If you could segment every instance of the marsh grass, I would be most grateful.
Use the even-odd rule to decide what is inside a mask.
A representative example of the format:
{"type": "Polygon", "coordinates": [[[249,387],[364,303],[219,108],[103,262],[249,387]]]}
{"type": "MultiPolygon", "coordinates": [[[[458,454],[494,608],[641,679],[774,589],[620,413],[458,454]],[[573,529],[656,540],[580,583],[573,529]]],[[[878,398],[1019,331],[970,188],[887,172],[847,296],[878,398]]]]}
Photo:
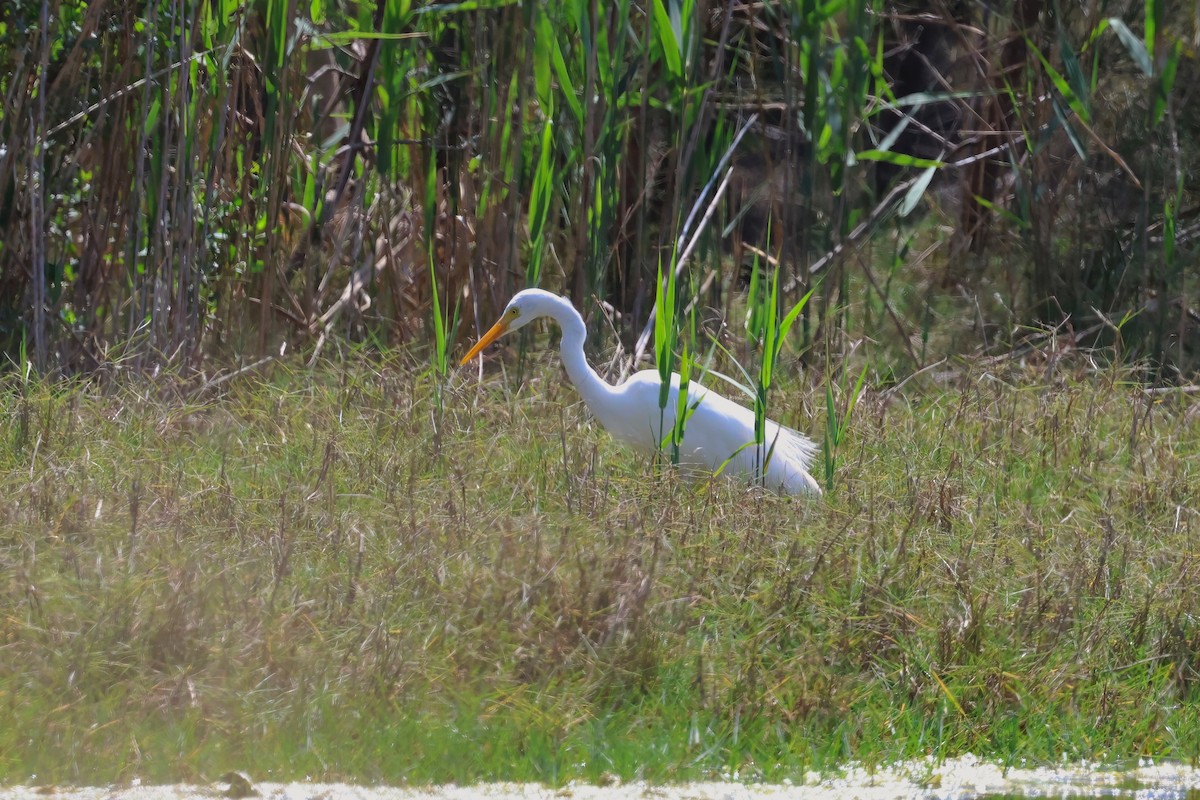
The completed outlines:
{"type": "MultiPolygon", "coordinates": [[[[515,393],[504,380],[451,380],[442,388],[439,442],[429,428],[438,406],[425,355],[305,369],[280,363],[199,394],[10,379],[0,394],[0,576],[0,780],[12,782],[209,779],[236,767],[270,779],[337,778],[390,782],[735,777],[778,780],[841,762],[972,752],[1009,761],[1150,756],[1196,760],[1200,726],[1194,711],[1200,677],[1200,404],[1186,394],[1147,394],[1120,373],[962,366],[941,384],[910,381],[902,395],[864,394],[839,446],[837,490],[817,501],[789,500],[731,482],[691,485],[630,454],[592,425],[549,354],[515,393]]],[[[806,418],[821,388],[777,383],[778,418],[815,433],[826,421],[806,418]]]]}

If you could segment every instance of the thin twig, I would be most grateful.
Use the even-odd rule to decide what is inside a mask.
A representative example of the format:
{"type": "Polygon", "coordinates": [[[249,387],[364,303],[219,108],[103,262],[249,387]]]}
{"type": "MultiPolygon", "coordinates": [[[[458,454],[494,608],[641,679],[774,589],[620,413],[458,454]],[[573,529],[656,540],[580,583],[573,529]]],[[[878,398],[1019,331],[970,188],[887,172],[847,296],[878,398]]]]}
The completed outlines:
{"type": "Polygon", "coordinates": [[[256,369],[266,363],[275,359],[276,355],[269,355],[259,359],[252,363],[232,371],[210,381],[201,386],[198,393],[203,394],[241,375],[256,369]]]}
{"type": "Polygon", "coordinates": [[[48,21],[49,15],[48,0],[43,0],[41,5],[40,60],[38,70],[38,94],[35,108],[30,118],[29,135],[31,147],[30,156],[30,169],[35,185],[30,194],[30,216],[32,251],[33,307],[33,345],[34,363],[38,372],[43,374],[47,365],[46,328],[47,300],[45,206],[46,193],[45,168],[45,143],[37,138],[45,126],[47,78],[49,56],[48,21]]]}
{"type": "MultiPolygon", "coordinates": [[[[701,234],[704,230],[728,187],[729,182],[733,169],[729,168],[708,206],[695,233],[677,260],[674,274],[679,275],[698,242],[701,234]]],[[[651,333],[653,329],[656,316],[656,308],[651,307],[647,323],[639,337],[636,345],[633,360],[633,367],[640,362],[644,354],[651,333]]]]}
{"type": "Polygon", "coordinates": [[[1154,396],[1173,393],[1192,394],[1200,393],[1200,385],[1194,384],[1181,386],[1171,386],[1149,387],[1144,388],[1143,392],[1148,395],[1154,396]]]}
{"type": "Polygon", "coordinates": [[[899,392],[909,381],[946,363],[948,359],[943,358],[917,370],[906,377],[901,381],[895,385],[884,390],[879,394],[883,398],[888,398],[899,392]]]}
{"type": "MultiPolygon", "coordinates": [[[[892,210],[901,195],[911,187],[917,179],[913,178],[898,184],[878,203],[869,216],[865,219],[850,233],[848,237],[836,245],[820,259],[808,267],[806,278],[825,268],[847,248],[865,237],[884,216],[892,210]]],[[[780,290],[784,293],[792,292],[802,277],[794,274],[780,290]]]]}
{"type": "MultiPolygon", "coordinates": [[[[680,275],[688,257],[694,249],[703,230],[728,186],[732,170],[726,168],[736,149],[745,135],[758,119],[758,112],[752,114],[738,131],[697,198],[684,223],[676,242],[676,251],[680,253],[676,260],[675,269],[676,276],[680,275]],[[680,250],[688,235],[695,217],[717,178],[723,171],[724,177],[714,197],[708,204],[700,225],[695,234],[688,240],[687,245],[680,250]]],[[[649,312],[646,324],[637,341],[631,367],[635,367],[642,359],[656,316],[656,309],[652,307],[649,312]]]]}
{"type": "Polygon", "coordinates": [[[195,53],[188,58],[171,64],[145,77],[138,79],[76,113],[46,132],[42,140],[44,142],[49,140],[69,127],[82,121],[92,114],[110,103],[120,99],[148,83],[154,82],[191,62],[212,54],[215,50],[206,50],[195,53]]]}

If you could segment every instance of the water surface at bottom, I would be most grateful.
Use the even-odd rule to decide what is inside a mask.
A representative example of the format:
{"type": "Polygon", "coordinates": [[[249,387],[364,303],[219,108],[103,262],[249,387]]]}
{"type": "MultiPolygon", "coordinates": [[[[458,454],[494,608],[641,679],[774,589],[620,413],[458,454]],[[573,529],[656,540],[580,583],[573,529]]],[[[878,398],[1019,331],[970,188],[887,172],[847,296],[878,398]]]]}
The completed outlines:
{"type": "Polygon", "coordinates": [[[224,797],[259,797],[269,800],[472,800],[476,798],[512,798],[516,800],[1015,800],[1019,798],[1132,798],[1136,800],[1200,800],[1200,770],[1185,765],[1142,763],[1125,770],[1086,764],[1031,768],[1006,768],[968,756],[947,761],[920,760],[869,770],[852,764],[832,775],[810,773],[802,783],[760,784],[733,781],[662,785],[617,782],[604,786],[573,784],[554,789],[535,784],[492,783],[467,786],[382,787],[310,783],[262,783],[230,777],[212,785],[117,785],[100,787],[0,786],[0,800],[194,800],[224,797]]]}

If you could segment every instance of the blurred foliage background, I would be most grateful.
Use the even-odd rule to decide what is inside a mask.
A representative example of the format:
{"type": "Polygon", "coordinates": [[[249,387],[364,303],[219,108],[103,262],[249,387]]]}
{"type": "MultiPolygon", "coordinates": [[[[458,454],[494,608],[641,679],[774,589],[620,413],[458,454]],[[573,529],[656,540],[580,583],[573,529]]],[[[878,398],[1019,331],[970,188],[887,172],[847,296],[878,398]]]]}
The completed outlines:
{"type": "Polygon", "coordinates": [[[680,324],[695,338],[714,337],[736,357],[754,272],[770,268],[791,301],[816,286],[792,345],[818,370],[868,341],[881,379],[894,381],[957,353],[1043,358],[1094,345],[1145,366],[1147,380],[1184,381],[1196,370],[1199,338],[1200,138],[1200,18],[1195,4],[1160,2],[970,2],[619,0],[408,2],[297,0],[9,0],[0,11],[0,343],[9,363],[61,374],[204,374],[219,365],[297,351],[313,359],[341,344],[432,346],[439,328],[454,342],[487,325],[513,291],[533,283],[564,292],[586,313],[597,347],[631,354],[652,310],[659,267],[679,274],[680,324]]]}

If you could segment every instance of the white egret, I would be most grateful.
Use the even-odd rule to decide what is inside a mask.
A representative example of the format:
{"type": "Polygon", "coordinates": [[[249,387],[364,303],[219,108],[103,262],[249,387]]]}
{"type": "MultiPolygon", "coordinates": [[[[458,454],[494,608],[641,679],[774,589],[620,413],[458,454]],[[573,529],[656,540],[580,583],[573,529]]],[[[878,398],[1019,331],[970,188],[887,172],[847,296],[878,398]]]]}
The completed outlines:
{"type": "MultiPolygon", "coordinates": [[[[641,370],[616,387],[603,380],[587,363],[584,353],[586,327],[580,314],[567,299],[541,289],[525,289],[511,299],[498,322],[482,336],[461,361],[464,365],[500,336],[520,328],[541,317],[551,317],[562,330],[561,356],[566,372],[593,415],[616,438],[651,454],[663,446],[665,428],[668,434],[673,428],[681,376],[673,374],[665,414],[659,406],[661,379],[657,370],[641,370]]],[[[769,420],[765,423],[765,447],[754,446],[754,412],[691,381],[687,388],[687,405],[696,408],[686,421],[679,453],[680,466],[691,469],[700,468],[756,482],[762,473],[758,466],[767,452],[764,485],[787,494],[820,493],[820,488],[808,470],[817,449],[815,442],[798,432],[769,420]]]]}

